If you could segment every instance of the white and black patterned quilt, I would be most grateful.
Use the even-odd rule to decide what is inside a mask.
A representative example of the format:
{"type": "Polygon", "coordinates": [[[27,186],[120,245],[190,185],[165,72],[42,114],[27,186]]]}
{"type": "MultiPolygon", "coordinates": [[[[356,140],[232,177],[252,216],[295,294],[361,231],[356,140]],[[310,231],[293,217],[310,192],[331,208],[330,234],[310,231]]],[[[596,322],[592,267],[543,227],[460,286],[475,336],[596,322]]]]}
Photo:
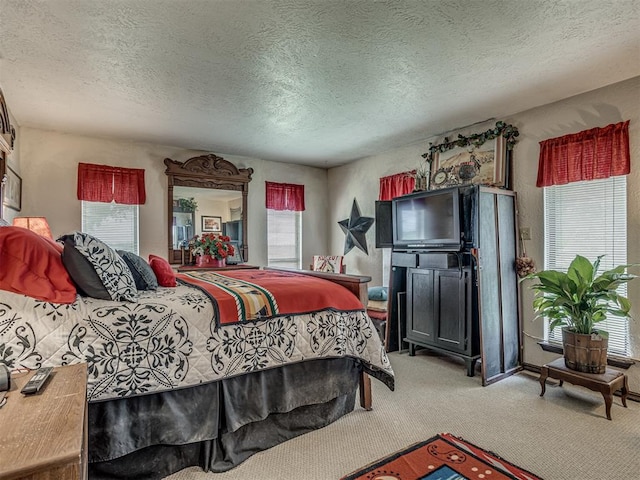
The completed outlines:
{"type": "Polygon", "coordinates": [[[178,285],[178,287],[139,292],[138,303],[101,300],[78,296],[74,304],[54,304],[0,290],[0,362],[10,369],[63,365],[84,362],[88,363],[88,400],[96,401],[178,389],[259,370],[322,357],[352,357],[360,359],[366,371],[393,389],[394,383],[393,372],[381,342],[365,311],[347,312],[326,311],[308,314],[287,316],[216,328],[213,306],[208,296],[192,286],[178,285]]]}

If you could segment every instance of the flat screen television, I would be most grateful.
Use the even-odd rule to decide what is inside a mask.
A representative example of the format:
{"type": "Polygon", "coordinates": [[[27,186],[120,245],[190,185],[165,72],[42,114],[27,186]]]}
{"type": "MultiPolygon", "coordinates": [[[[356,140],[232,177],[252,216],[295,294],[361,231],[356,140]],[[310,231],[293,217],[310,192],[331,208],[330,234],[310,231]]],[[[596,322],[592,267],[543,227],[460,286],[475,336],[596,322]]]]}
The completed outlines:
{"type": "Polygon", "coordinates": [[[458,251],[462,248],[459,192],[457,188],[443,190],[419,192],[394,199],[392,203],[393,235],[393,246],[396,251],[445,250],[458,251]]]}

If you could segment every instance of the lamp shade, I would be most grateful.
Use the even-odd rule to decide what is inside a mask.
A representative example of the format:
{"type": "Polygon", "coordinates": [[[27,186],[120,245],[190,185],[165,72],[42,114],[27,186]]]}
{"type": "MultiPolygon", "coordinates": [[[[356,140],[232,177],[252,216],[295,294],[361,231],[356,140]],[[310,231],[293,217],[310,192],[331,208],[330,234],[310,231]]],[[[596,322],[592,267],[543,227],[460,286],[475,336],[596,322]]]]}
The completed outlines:
{"type": "Polygon", "coordinates": [[[13,226],[16,226],[28,229],[44,237],[48,238],[53,239],[53,237],[48,223],[45,217],[15,217],[13,220],[13,226]]]}

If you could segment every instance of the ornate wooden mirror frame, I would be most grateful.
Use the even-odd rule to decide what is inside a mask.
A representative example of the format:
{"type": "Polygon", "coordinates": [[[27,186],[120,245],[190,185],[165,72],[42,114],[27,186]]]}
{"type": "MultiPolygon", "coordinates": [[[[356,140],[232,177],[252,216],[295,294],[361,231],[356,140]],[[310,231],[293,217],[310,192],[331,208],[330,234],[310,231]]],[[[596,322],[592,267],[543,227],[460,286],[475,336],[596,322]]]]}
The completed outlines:
{"type": "Polygon", "coordinates": [[[191,158],[183,162],[175,161],[166,157],[164,161],[166,168],[165,173],[168,177],[168,194],[167,198],[168,224],[168,258],[171,263],[186,263],[185,249],[177,250],[173,248],[173,208],[174,186],[181,186],[211,189],[217,189],[237,191],[242,194],[242,238],[240,251],[244,261],[248,261],[247,229],[247,206],[248,186],[254,169],[250,168],[238,169],[235,165],[221,157],[211,154],[191,158]]]}

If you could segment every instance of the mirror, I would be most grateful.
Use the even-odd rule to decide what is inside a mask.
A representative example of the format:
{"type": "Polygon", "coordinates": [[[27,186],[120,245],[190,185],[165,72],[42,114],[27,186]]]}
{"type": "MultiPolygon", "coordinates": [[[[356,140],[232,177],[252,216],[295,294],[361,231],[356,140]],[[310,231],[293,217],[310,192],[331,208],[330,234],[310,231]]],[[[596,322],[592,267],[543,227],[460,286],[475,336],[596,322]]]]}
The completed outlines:
{"type": "Polygon", "coordinates": [[[168,258],[171,263],[190,264],[192,260],[188,247],[188,242],[193,236],[208,232],[219,233],[230,236],[232,241],[237,242],[243,260],[248,261],[247,228],[247,204],[248,186],[254,169],[239,169],[229,161],[212,154],[190,158],[183,163],[166,158],[164,162],[167,168],[165,172],[168,177],[168,258]]]}

